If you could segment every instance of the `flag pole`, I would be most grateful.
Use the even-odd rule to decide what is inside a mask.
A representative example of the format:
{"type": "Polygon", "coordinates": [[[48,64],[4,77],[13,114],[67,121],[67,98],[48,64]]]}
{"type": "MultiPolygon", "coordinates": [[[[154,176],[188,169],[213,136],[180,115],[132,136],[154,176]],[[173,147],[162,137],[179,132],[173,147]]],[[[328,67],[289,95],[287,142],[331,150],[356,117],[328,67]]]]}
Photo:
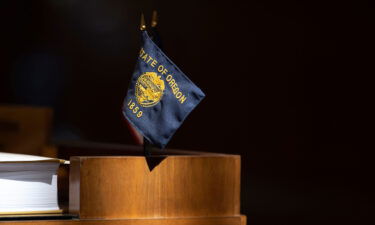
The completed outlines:
{"type": "Polygon", "coordinates": [[[142,31],[146,30],[146,27],[144,15],[142,12],[141,16],[140,27],[141,32],[142,31]]]}
{"type": "Polygon", "coordinates": [[[153,10],[152,16],[151,27],[154,28],[156,27],[158,23],[158,19],[157,12],[156,10],[153,10]]]}
{"type": "MultiPolygon", "coordinates": [[[[151,152],[152,146],[150,142],[144,137],[143,138],[143,148],[145,157],[147,158],[151,156],[151,152]]],[[[145,31],[146,29],[146,27],[145,20],[143,12],[141,15],[140,28],[141,31],[145,31]]]]}
{"type": "MultiPolygon", "coordinates": [[[[155,44],[161,49],[162,49],[162,46],[160,37],[157,31],[158,19],[158,14],[156,10],[153,10],[152,16],[151,19],[151,35],[150,35],[155,44]]],[[[151,156],[151,151],[154,146],[145,138],[143,138],[143,143],[144,153],[146,157],[146,158],[151,156]]],[[[146,29],[146,28],[144,16],[142,13],[141,18],[140,30],[142,31],[146,29]]]]}
{"type": "MultiPolygon", "coordinates": [[[[144,140],[145,140],[142,135],[136,129],[126,118],[125,121],[125,122],[130,132],[132,137],[133,137],[134,142],[138,145],[144,146],[144,140]]],[[[146,28],[145,19],[143,13],[141,15],[140,23],[140,27],[139,27],[141,31],[144,31],[146,28]]]]}
{"type": "Polygon", "coordinates": [[[162,42],[158,31],[157,28],[158,23],[159,19],[158,18],[158,14],[156,10],[153,10],[151,23],[151,27],[150,32],[151,30],[151,37],[154,43],[162,50],[163,50],[162,42]]]}

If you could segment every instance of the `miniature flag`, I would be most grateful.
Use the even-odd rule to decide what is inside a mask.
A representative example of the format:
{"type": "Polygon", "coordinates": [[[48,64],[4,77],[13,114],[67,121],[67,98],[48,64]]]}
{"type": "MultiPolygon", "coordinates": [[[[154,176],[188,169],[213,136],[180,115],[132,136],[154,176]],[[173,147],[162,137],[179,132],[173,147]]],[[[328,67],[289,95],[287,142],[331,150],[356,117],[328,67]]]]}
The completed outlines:
{"type": "Polygon", "coordinates": [[[187,116],[199,103],[205,96],[203,92],[170,60],[150,38],[146,31],[142,31],[142,45],[134,72],[123,105],[123,115],[150,143],[160,148],[164,148],[179,127],[187,116]]]}

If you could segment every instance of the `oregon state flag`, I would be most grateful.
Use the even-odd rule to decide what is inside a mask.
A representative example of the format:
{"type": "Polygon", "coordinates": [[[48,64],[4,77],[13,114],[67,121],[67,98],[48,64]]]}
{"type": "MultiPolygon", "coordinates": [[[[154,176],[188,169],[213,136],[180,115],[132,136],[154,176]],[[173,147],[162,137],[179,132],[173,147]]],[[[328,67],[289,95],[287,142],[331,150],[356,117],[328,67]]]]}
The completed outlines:
{"type": "Polygon", "coordinates": [[[171,61],[149,37],[146,31],[142,31],[142,43],[137,62],[123,105],[123,115],[150,143],[160,148],[164,148],[165,146],[190,112],[194,109],[205,96],[203,92],[171,61]]]}

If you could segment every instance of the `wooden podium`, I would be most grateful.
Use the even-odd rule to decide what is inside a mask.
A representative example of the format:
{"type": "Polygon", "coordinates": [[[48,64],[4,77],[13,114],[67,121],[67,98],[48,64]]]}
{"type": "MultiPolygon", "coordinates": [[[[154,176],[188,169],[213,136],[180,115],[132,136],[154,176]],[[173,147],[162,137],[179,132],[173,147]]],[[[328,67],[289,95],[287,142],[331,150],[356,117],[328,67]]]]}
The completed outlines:
{"type": "MultiPolygon", "coordinates": [[[[76,215],[76,218],[53,220],[55,219],[37,220],[0,221],[0,225],[22,225],[31,224],[54,225],[66,224],[103,225],[111,224],[118,225],[224,225],[246,225],[246,217],[240,214],[240,156],[234,155],[206,153],[172,150],[161,152],[150,159],[148,163],[144,157],[140,155],[139,149],[112,146],[108,156],[89,156],[102,151],[97,147],[93,149],[87,148],[81,148],[80,153],[87,156],[75,156],[71,157],[69,180],[69,210],[68,214],[76,215]],[[158,164],[151,172],[148,164],[158,164]],[[160,155],[167,153],[167,156],[160,155]]],[[[78,149],[69,148],[71,152],[64,150],[62,154],[72,155],[78,149]]]]}

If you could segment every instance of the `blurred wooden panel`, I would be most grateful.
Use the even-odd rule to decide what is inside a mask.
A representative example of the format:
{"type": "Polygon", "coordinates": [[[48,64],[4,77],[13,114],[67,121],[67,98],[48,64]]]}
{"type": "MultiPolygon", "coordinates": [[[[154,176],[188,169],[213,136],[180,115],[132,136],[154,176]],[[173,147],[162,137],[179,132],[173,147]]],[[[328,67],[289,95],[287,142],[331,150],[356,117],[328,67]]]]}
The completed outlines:
{"type": "Polygon", "coordinates": [[[30,225],[34,224],[43,225],[245,225],[241,223],[241,222],[245,216],[235,216],[231,217],[197,218],[173,218],[165,219],[161,218],[155,219],[120,219],[106,220],[102,219],[92,220],[53,220],[45,221],[41,220],[27,221],[6,221],[0,222],[1,225],[30,225]]]}
{"type": "Polygon", "coordinates": [[[240,156],[217,154],[190,155],[169,156],[160,163],[155,169],[150,172],[144,157],[132,156],[75,157],[71,157],[70,180],[69,207],[70,213],[78,214],[81,219],[106,218],[161,218],[194,217],[232,216],[240,214],[240,156]]]}
{"type": "Polygon", "coordinates": [[[18,153],[39,155],[43,146],[47,144],[49,137],[53,114],[51,108],[37,107],[15,106],[0,105],[0,151],[18,153]]]}

